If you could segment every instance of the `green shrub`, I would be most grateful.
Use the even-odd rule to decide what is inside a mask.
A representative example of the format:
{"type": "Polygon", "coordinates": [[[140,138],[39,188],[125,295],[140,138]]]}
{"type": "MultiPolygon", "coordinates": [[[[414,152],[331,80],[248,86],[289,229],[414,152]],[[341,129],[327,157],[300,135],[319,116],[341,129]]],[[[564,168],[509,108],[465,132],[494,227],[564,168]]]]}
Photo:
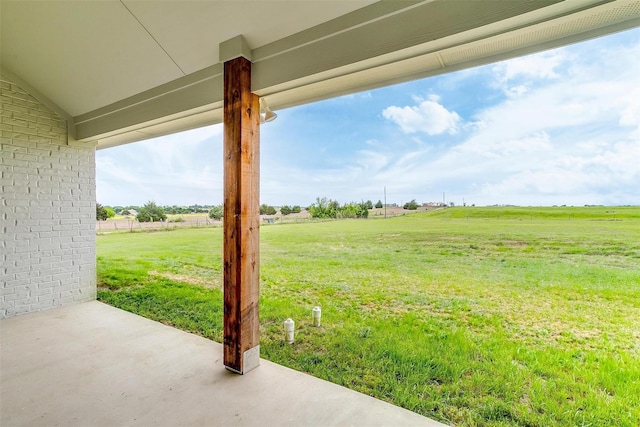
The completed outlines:
{"type": "Polygon", "coordinates": [[[277,213],[276,209],[272,206],[264,204],[260,206],[260,215],[274,215],[277,213]]]}
{"type": "Polygon", "coordinates": [[[217,206],[213,206],[209,211],[209,215],[208,213],[209,218],[211,218],[215,220],[220,220],[223,216],[223,206],[221,205],[215,205],[217,206]]]}
{"type": "Polygon", "coordinates": [[[280,208],[280,213],[285,216],[291,214],[292,212],[292,208],[287,205],[285,205],[280,208]]]}
{"type": "Polygon", "coordinates": [[[108,217],[108,213],[107,209],[100,204],[96,202],[96,219],[99,220],[106,220],[108,217]]]}
{"type": "Polygon", "coordinates": [[[418,206],[418,205],[415,199],[414,199],[409,202],[408,202],[403,205],[403,209],[408,210],[417,210],[418,206]]]}
{"type": "Polygon", "coordinates": [[[154,201],[150,201],[142,207],[135,218],[140,222],[150,222],[163,221],[167,219],[166,215],[161,207],[157,206],[154,201]]]}

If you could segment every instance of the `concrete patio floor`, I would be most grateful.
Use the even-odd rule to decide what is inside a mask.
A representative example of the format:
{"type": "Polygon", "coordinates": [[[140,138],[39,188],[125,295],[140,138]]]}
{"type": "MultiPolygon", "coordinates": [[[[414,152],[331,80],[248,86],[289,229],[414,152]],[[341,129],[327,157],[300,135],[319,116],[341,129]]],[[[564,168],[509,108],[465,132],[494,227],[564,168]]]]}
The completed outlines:
{"type": "Polygon", "coordinates": [[[443,426],[441,424],[406,410],[336,385],[264,360],[259,368],[243,376],[228,373],[222,365],[222,345],[95,301],[11,318],[0,321],[0,426],[19,426],[369,426],[443,426]]]}

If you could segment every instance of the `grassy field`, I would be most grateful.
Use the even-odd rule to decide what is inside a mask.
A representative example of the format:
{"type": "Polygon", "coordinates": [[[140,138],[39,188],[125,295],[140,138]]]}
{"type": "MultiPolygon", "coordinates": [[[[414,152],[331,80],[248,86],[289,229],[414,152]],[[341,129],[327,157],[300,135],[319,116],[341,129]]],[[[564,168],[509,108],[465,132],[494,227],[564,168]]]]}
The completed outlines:
{"type": "MultiPolygon", "coordinates": [[[[455,426],[640,426],[640,208],[557,208],[456,208],[393,218],[263,226],[261,230],[261,352],[265,358],[371,395],[455,426]],[[283,344],[282,322],[289,316],[296,321],[296,344],[283,344]],[[311,326],[311,308],[322,306],[322,328],[311,326]]],[[[99,300],[219,341],[222,328],[221,257],[222,231],[219,227],[146,233],[98,235],[99,300]]]]}

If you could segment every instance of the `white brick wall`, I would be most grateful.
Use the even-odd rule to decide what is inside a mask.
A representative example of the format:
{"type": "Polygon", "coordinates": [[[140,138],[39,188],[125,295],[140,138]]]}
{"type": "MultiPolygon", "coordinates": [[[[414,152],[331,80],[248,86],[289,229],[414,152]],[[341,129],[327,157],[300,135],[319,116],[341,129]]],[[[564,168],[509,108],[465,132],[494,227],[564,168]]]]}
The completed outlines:
{"type": "Polygon", "coordinates": [[[46,309],[71,303],[93,300],[96,294],[95,207],[95,148],[76,143],[68,145],[65,121],[18,86],[0,75],[0,229],[2,233],[0,244],[0,318],[46,309]]]}

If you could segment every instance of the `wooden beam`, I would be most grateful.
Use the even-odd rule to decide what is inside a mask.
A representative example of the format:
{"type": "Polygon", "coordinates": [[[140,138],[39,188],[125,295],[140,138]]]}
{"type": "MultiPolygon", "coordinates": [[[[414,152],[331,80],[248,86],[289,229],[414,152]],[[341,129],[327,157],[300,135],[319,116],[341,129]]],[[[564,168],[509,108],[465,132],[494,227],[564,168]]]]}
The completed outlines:
{"type": "Polygon", "coordinates": [[[224,364],[231,371],[243,374],[258,366],[259,362],[259,174],[259,120],[260,116],[259,97],[251,92],[251,62],[242,56],[224,63],[224,241],[223,245],[224,259],[224,364]]]}

